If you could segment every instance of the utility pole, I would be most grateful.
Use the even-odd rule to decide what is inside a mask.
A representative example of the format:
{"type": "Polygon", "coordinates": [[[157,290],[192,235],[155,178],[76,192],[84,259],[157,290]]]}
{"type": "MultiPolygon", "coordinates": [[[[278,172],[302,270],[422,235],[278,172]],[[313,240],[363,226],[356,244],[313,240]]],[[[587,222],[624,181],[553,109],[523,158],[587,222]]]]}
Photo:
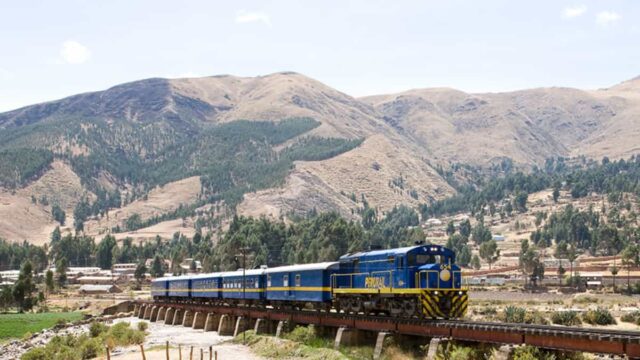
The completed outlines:
{"type": "MultiPolygon", "coordinates": [[[[248,247],[242,247],[238,250],[240,250],[242,258],[242,268],[243,272],[242,281],[242,285],[243,297],[242,295],[243,302],[243,306],[247,307],[246,306],[246,259],[247,253],[251,251],[252,250],[248,247]]],[[[246,331],[243,331],[243,344],[246,344],[246,331]]]]}

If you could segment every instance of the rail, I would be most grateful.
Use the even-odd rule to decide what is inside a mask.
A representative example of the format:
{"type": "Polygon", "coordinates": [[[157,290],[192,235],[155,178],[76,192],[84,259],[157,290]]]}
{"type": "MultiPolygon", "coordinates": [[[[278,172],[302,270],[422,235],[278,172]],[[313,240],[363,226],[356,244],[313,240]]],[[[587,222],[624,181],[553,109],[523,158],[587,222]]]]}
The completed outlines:
{"type": "Polygon", "coordinates": [[[569,327],[554,325],[535,325],[512,323],[498,323],[461,320],[440,320],[345,314],[332,312],[301,310],[287,310],[259,307],[252,307],[213,305],[194,303],[180,303],[156,301],[137,301],[138,306],[156,306],[168,308],[184,309],[199,312],[244,316],[252,319],[283,320],[298,324],[314,324],[319,326],[344,327],[368,331],[382,331],[400,334],[429,337],[443,337],[461,341],[518,345],[530,345],[542,348],[566,351],[575,351],[626,356],[630,359],[640,359],[640,332],[636,331],[589,328],[569,327]]]}

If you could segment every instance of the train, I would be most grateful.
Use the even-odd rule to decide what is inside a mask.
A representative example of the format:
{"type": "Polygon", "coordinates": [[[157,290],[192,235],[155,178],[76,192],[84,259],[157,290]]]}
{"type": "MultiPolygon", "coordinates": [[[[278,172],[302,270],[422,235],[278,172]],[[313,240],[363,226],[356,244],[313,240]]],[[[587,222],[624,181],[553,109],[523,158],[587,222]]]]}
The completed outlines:
{"type": "Polygon", "coordinates": [[[312,310],[353,314],[382,314],[401,317],[438,318],[448,319],[465,317],[468,304],[467,289],[463,287],[461,269],[455,262],[455,253],[446,247],[428,244],[421,244],[400,248],[371,250],[342,255],[336,262],[327,262],[251,269],[183,276],[165,277],[154,279],[151,284],[151,295],[155,301],[219,305],[269,307],[280,309],[312,310]]]}

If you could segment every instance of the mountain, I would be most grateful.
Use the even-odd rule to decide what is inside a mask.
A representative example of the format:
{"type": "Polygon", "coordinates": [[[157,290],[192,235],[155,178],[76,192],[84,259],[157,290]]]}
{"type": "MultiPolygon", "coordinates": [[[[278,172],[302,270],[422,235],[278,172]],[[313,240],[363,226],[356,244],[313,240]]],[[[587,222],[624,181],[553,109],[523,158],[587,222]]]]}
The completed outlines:
{"type": "Polygon", "coordinates": [[[337,210],[346,217],[357,219],[364,206],[374,207],[381,214],[402,203],[414,206],[455,194],[450,180],[465,181],[465,174],[451,173],[458,163],[481,169],[506,160],[521,168],[543,164],[546,158],[558,156],[627,157],[639,151],[640,79],[633,79],[607,89],[589,91],[565,88],[544,88],[502,93],[471,94],[446,88],[412,90],[397,94],[355,98],[300,74],[287,72],[255,77],[216,76],[184,79],[148,79],[120,85],[103,91],[81,94],[0,114],[0,237],[42,243],[54,225],[52,206],[57,204],[67,212],[66,226],[71,228],[76,217],[86,233],[97,235],[115,231],[119,236],[154,237],[156,233],[170,236],[174,231],[193,232],[195,227],[217,228],[233,213],[279,217],[315,211],[337,210]]]}

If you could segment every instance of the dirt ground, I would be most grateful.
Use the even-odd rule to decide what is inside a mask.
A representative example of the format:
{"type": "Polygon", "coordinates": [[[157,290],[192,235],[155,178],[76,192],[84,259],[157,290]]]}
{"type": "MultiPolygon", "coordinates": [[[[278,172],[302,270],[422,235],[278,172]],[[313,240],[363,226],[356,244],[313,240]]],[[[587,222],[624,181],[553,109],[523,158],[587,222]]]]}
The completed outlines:
{"type": "MultiPolygon", "coordinates": [[[[217,360],[236,359],[258,360],[263,358],[254,355],[249,348],[242,345],[230,343],[232,337],[219,335],[215,332],[206,332],[186,327],[172,326],[161,323],[152,323],[145,321],[149,324],[148,333],[144,345],[146,359],[166,359],[165,343],[169,340],[170,348],[170,359],[179,359],[180,345],[183,359],[189,359],[190,347],[193,347],[193,359],[200,359],[200,349],[203,349],[204,359],[209,359],[209,347],[218,354],[217,360]]],[[[142,360],[141,352],[139,346],[113,350],[111,359],[126,360],[142,360]]],[[[134,317],[118,319],[117,322],[129,322],[134,329],[140,321],[144,321],[134,317]]],[[[106,359],[105,357],[99,359],[106,359]]]]}

